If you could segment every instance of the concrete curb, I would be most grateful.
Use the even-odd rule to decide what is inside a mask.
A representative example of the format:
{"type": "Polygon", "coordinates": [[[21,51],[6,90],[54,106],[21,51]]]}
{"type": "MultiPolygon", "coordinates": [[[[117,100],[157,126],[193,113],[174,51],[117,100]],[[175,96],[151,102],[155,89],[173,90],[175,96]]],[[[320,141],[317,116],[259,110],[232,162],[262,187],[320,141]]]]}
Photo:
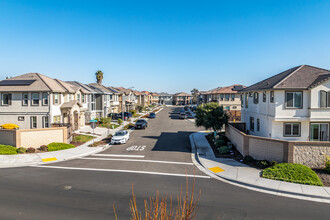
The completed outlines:
{"type": "Polygon", "coordinates": [[[196,167],[203,172],[211,177],[226,183],[230,184],[247,189],[255,191],[274,195],[303,200],[324,203],[330,203],[330,201],[328,198],[310,195],[306,196],[305,194],[295,193],[290,192],[286,191],[282,191],[265,187],[258,186],[251,184],[228,178],[222,177],[213,173],[207,169],[207,166],[200,159],[196,148],[196,144],[194,139],[193,137],[194,133],[189,136],[192,152],[191,154],[192,160],[196,167]]]}

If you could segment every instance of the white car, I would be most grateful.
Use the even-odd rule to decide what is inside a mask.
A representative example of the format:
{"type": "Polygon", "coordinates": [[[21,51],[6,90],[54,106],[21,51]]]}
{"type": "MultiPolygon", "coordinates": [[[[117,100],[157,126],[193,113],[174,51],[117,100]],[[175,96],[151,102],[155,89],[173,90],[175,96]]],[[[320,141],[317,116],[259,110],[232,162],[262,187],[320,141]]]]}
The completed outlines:
{"type": "Polygon", "coordinates": [[[129,139],[129,132],[125,130],[121,130],[121,131],[116,132],[114,136],[113,136],[111,140],[111,144],[125,144],[129,139]]]}

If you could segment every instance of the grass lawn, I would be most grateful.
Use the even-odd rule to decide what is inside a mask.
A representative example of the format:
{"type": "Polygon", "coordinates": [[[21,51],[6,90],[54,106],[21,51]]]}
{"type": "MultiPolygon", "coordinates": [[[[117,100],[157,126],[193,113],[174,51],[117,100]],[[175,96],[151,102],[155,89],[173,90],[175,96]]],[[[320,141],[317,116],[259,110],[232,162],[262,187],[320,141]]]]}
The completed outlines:
{"type": "Polygon", "coordinates": [[[0,145],[0,155],[10,155],[17,154],[17,148],[9,145],[0,145]]]}
{"type": "MultiPolygon", "coordinates": [[[[115,129],[121,125],[115,124],[111,124],[110,127],[111,130],[112,128],[115,129]]],[[[103,127],[108,128],[108,125],[106,124],[99,124],[98,127],[103,127]]]]}
{"type": "Polygon", "coordinates": [[[51,143],[47,145],[48,149],[48,151],[55,151],[68,149],[76,147],[75,146],[71,144],[62,143],[58,143],[54,142],[52,143],[51,143]]]}
{"type": "Polygon", "coordinates": [[[262,177],[270,179],[283,181],[302,184],[311,185],[321,186],[323,185],[321,181],[317,175],[313,170],[306,166],[305,165],[297,164],[280,163],[272,167],[266,168],[262,173],[262,177]]]}
{"type": "Polygon", "coordinates": [[[81,142],[85,143],[93,139],[93,136],[87,135],[78,135],[74,137],[74,138],[76,142],[81,142]]]}

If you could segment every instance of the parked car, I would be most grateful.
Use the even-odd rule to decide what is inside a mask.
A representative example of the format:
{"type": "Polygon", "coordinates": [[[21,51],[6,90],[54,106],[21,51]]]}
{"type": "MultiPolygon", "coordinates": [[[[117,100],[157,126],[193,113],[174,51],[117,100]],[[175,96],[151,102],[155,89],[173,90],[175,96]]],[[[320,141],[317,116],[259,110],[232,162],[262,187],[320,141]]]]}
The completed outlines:
{"type": "Polygon", "coordinates": [[[110,118],[116,120],[119,118],[120,118],[118,113],[110,113],[109,112],[108,117],[112,117],[110,118]]]}
{"type": "Polygon", "coordinates": [[[143,119],[139,119],[135,124],[135,128],[138,129],[146,129],[144,128],[148,127],[147,121],[143,119]]]}
{"type": "Polygon", "coordinates": [[[152,112],[152,113],[149,114],[148,118],[156,118],[156,114],[152,112]]]}
{"type": "Polygon", "coordinates": [[[187,117],[186,113],[184,112],[180,112],[179,117],[181,119],[186,119],[187,117]]]}
{"type": "MultiPolygon", "coordinates": [[[[132,116],[133,115],[129,112],[124,112],[124,120],[129,120],[132,116]]],[[[122,112],[118,114],[118,118],[121,118],[122,120],[122,112]]]]}
{"type": "Polygon", "coordinates": [[[186,115],[187,118],[195,118],[195,113],[191,112],[187,112],[186,115]]]}
{"type": "Polygon", "coordinates": [[[113,136],[111,140],[111,144],[125,144],[129,139],[129,132],[124,130],[119,130],[121,131],[117,131],[114,136],[113,136]]]}

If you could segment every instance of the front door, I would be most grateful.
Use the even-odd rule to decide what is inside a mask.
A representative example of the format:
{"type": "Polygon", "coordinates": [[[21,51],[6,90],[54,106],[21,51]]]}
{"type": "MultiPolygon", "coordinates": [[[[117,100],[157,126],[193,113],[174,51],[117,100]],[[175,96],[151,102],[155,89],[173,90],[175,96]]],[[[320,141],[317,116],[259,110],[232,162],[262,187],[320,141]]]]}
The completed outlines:
{"type": "Polygon", "coordinates": [[[79,116],[78,112],[74,112],[74,130],[78,130],[79,128],[79,116]]]}
{"type": "Polygon", "coordinates": [[[327,123],[311,123],[311,129],[310,140],[313,141],[329,141],[329,124],[327,123]]]}

